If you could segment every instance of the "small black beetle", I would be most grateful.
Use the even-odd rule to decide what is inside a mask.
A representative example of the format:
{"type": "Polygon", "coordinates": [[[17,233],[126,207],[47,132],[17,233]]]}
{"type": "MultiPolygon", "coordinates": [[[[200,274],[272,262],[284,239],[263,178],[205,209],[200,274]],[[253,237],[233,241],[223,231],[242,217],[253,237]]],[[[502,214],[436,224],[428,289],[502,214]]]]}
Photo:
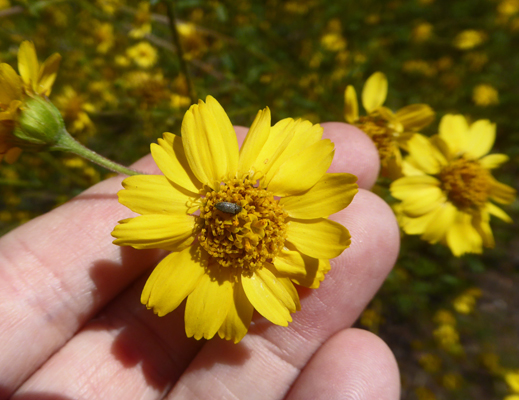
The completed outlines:
{"type": "Polygon", "coordinates": [[[242,207],[240,205],[230,202],[220,202],[215,205],[216,208],[222,212],[235,215],[236,214],[240,213],[242,211],[242,207]]]}

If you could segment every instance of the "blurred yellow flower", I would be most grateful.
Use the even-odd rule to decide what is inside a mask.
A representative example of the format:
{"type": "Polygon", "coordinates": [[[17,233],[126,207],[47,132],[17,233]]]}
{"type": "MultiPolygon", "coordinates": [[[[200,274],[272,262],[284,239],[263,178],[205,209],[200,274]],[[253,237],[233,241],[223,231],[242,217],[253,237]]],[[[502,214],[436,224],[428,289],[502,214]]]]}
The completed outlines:
{"type": "Polygon", "coordinates": [[[152,45],[144,41],[142,41],[137,44],[127,49],[126,53],[129,58],[133,60],[135,64],[142,68],[147,69],[155,65],[158,58],[158,54],[156,49],[152,45]]]}
{"type": "Polygon", "coordinates": [[[153,271],[142,292],[141,301],[161,317],[176,309],[187,296],[185,315],[186,332],[189,337],[210,339],[217,333],[221,337],[238,343],[247,332],[254,309],[274,324],[285,326],[293,319],[290,314],[300,309],[299,297],[293,283],[310,288],[317,288],[330,268],[329,259],[340,255],[350,245],[350,236],[346,228],[326,217],[348,206],[357,191],[356,177],[346,173],[327,174],[335,149],[330,140],[322,140],[322,128],[307,121],[285,119],[271,127],[269,108],[259,111],[240,150],[232,124],[220,104],[209,95],[205,103],[200,101],[186,112],[181,129],[182,137],[168,133],[150,148],[155,161],[165,175],[136,175],[123,180],[125,190],[119,191],[119,201],[142,216],[123,220],[114,229],[115,244],[131,246],[138,249],[159,248],[172,251],[153,271]]]}
{"type": "Polygon", "coordinates": [[[519,0],[503,0],[498,3],[497,11],[501,14],[507,16],[511,16],[519,12],[519,0]]]}
{"type": "Polygon", "coordinates": [[[519,371],[514,371],[516,372],[510,372],[506,373],[504,377],[506,382],[508,385],[511,391],[515,393],[519,393],[519,371]]]}
{"type": "Polygon", "coordinates": [[[442,361],[440,357],[436,355],[428,353],[424,354],[420,357],[419,362],[422,367],[425,371],[430,373],[434,373],[439,371],[442,365],[442,361]]]}
{"type": "Polygon", "coordinates": [[[456,48],[463,50],[468,50],[473,48],[483,43],[486,39],[486,35],[484,32],[475,30],[464,30],[457,35],[454,40],[453,43],[456,48]]]}
{"type": "Polygon", "coordinates": [[[55,97],[54,101],[56,105],[61,112],[65,122],[67,125],[71,133],[85,132],[89,134],[95,132],[95,127],[88,114],[89,113],[95,112],[95,107],[90,103],[86,101],[84,97],[76,92],[71,86],[68,85],[63,88],[61,95],[55,97]]]}
{"type": "Polygon", "coordinates": [[[439,134],[429,139],[417,133],[408,143],[409,155],[403,165],[404,176],[391,184],[391,195],[402,201],[401,208],[403,214],[399,220],[404,231],[408,234],[420,234],[423,240],[433,243],[440,242],[447,245],[455,256],[460,256],[465,253],[482,253],[482,247],[494,247],[494,241],[489,222],[491,215],[511,223],[510,217],[489,200],[508,205],[515,199],[516,191],[512,188],[495,180],[492,176],[490,170],[498,167],[509,159],[505,154],[487,154],[491,149],[495,140],[495,125],[487,120],[478,120],[470,126],[462,115],[445,115],[440,122],[439,134]]]}
{"type": "Polygon", "coordinates": [[[5,9],[11,7],[10,1],[8,0],[0,0],[0,10],[5,9]]]}
{"type": "MultiPolygon", "coordinates": [[[[26,103],[31,97],[48,96],[51,92],[52,86],[55,80],[61,57],[58,53],[52,55],[40,66],[33,43],[25,40],[20,46],[18,54],[18,66],[20,77],[10,65],[4,63],[0,64],[0,162],[3,158],[8,163],[16,162],[23,149],[41,146],[39,139],[31,143],[31,138],[22,138],[14,134],[23,110],[27,108],[26,103]]],[[[41,104],[34,106],[40,109],[41,104]]]]}
{"type": "Polygon", "coordinates": [[[486,106],[497,104],[499,103],[499,99],[498,92],[494,87],[488,84],[481,84],[476,86],[473,90],[473,94],[472,99],[476,105],[485,107],[486,106]]]}
{"type": "Polygon", "coordinates": [[[350,84],[345,90],[345,118],[347,122],[356,126],[367,134],[378,148],[382,169],[381,174],[394,179],[401,176],[401,166],[402,158],[400,150],[413,135],[417,131],[430,124],[434,118],[434,112],[427,104],[414,104],[402,108],[395,113],[383,105],[387,97],[388,84],[386,76],[380,72],[376,72],[367,79],[362,92],[362,104],[367,113],[367,116],[359,116],[357,96],[355,89],[350,84]]]}
{"type": "Polygon", "coordinates": [[[107,22],[105,23],[98,23],[93,33],[96,40],[96,51],[102,54],[106,54],[113,46],[115,41],[113,30],[113,25],[107,22]]]}
{"type": "Polygon", "coordinates": [[[511,395],[509,395],[504,398],[503,400],[519,400],[519,395],[515,394],[511,395]]]}
{"type": "Polygon", "coordinates": [[[347,44],[346,40],[342,36],[340,33],[334,32],[326,33],[321,37],[321,45],[327,50],[333,52],[337,52],[345,49],[347,44]]]}
{"type": "Polygon", "coordinates": [[[412,35],[412,37],[413,41],[418,42],[422,42],[426,41],[431,38],[433,31],[433,25],[427,22],[422,22],[413,28],[412,35]]]}

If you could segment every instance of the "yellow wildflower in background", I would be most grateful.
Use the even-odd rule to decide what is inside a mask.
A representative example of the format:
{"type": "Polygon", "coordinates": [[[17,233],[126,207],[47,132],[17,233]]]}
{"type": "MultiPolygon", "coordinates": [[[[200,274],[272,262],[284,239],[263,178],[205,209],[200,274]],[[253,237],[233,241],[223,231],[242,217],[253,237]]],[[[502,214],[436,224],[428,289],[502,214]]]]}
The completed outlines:
{"type": "Polygon", "coordinates": [[[492,86],[488,84],[481,84],[476,86],[473,90],[473,94],[472,99],[476,105],[485,107],[491,105],[498,104],[499,100],[498,91],[492,86]]]}
{"type": "Polygon", "coordinates": [[[77,93],[71,86],[67,85],[63,89],[62,93],[54,99],[55,104],[61,112],[70,132],[73,133],[83,132],[92,133],[95,131],[95,127],[88,114],[89,113],[95,112],[95,107],[90,103],[86,101],[84,96],[77,93]]]}
{"type": "Polygon", "coordinates": [[[367,113],[367,116],[359,116],[357,96],[354,87],[349,85],[345,92],[345,118],[347,122],[356,126],[367,134],[372,139],[378,150],[382,169],[381,174],[394,179],[401,176],[401,165],[402,159],[400,148],[405,147],[406,143],[415,132],[430,124],[434,118],[434,112],[427,104],[415,104],[404,107],[395,113],[383,105],[386,99],[388,87],[387,79],[383,73],[377,71],[367,79],[362,92],[362,104],[367,113]]]}
{"type": "Polygon", "coordinates": [[[454,40],[453,43],[455,47],[461,50],[468,50],[478,46],[485,41],[487,36],[484,32],[476,30],[464,30],[457,35],[454,40]]]}
{"type": "Polygon", "coordinates": [[[143,41],[127,49],[126,53],[129,58],[133,60],[135,64],[142,68],[146,69],[150,68],[156,64],[158,58],[158,54],[156,49],[150,44],[147,42],[143,41]]]}
{"type": "Polygon", "coordinates": [[[461,314],[470,314],[474,309],[476,304],[476,300],[482,295],[480,288],[472,288],[467,290],[463,293],[454,299],[453,306],[456,311],[461,314]]]}
{"type": "Polygon", "coordinates": [[[123,180],[125,190],[119,191],[119,201],[142,216],[123,220],[114,229],[115,244],[131,246],[138,249],[159,248],[172,251],[153,271],[142,292],[141,302],[160,316],[170,313],[187,297],[185,316],[186,332],[189,337],[210,339],[217,333],[221,337],[238,343],[247,332],[254,309],[274,324],[285,326],[293,319],[290,314],[300,309],[299,297],[293,283],[316,289],[330,268],[329,259],[339,256],[350,244],[350,236],[346,228],[326,217],[348,206],[357,191],[356,176],[344,173],[326,173],[334,154],[334,145],[329,139],[322,140],[322,128],[307,121],[285,119],[271,127],[269,108],[259,111],[240,150],[232,124],[220,104],[209,95],[205,103],[200,101],[186,112],[181,128],[182,138],[168,133],[150,148],[155,161],[165,176],[137,175],[123,180]]]}
{"type": "Polygon", "coordinates": [[[20,46],[18,54],[18,67],[20,75],[9,65],[5,63],[0,64],[0,160],[5,159],[9,164],[16,161],[24,148],[40,145],[36,143],[33,144],[14,135],[21,112],[26,108],[26,102],[30,97],[47,96],[51,93],[52,86],[55,80],[61,57],[58,53],[52,55],[40,66],[33,43],[25,40],[20,46]]]}
{"type": "Polygon", "coordinates": [[[420,42],[424,42],[430,39],[433,33],[433,25],[427,22],[422,22],[413,28],[412,33],[412,37],[413,41],[420,43],[420,42]]]}
{"type": "Polygon", "coordinates": [[[517,372],[509,372],[505,374],[505,380],[509,387],[511,391],[515,393],[519,393],[519,371],[515,371],[517,372]]]}
{"type": "Polygon", "coordinates": [[[494,241],[489,222],[491,214],[507,222],[511,222],[510,217],[490,200],[503,204],[510,204],[515,198],[516,190],[495,180],[490,171],[508,160],[505,154],[487,154],[491,149],[495,140],[495,125],[487,120],[479,120],[470,125],[462,115],[445,115],[440,122],[439,134],[429,139],[417,133],[408,143],[409,156],[405,160],[403,171],[405,176],[393,182],[390,189],[393,196],[402,201],[400,208],[403,214],[398,220],[406,234],[421,234],[422,239],[432,243],[440,242],[447,245],[455,256],[460,256],[465,253],[482,253],[482,247],[494,247],[494,241]]]}

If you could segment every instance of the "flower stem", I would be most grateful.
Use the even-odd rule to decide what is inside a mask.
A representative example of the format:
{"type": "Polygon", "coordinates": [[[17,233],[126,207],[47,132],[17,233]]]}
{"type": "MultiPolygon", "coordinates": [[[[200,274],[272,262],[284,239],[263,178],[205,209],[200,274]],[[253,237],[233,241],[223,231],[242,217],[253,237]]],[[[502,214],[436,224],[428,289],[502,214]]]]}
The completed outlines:
{"type": "Polygon", "coordinates": [[[131,176],[134,175],[143,174],[143,173],[124,166],[114,162],[102,156],[87,148],[72,138],[68,132],[64,132],[59,138],[56,144],[50,147],[50,150],[54,150],[71,152],[112,171],[131,176]]]}
{"type": "Polygon", "coordinates": [[[188,91],[192,104],[196,104],[198,100],[184,57],[183,50],[180,41],[180,36],[176,25],[176,21],[174,4],[174,0],[169,0],[165,2],[166,4],[169,22],[169,26],[172,33],[174,44],[177,50],[178,57],[180,65],[180,68],[185,77],[188,91]]]}

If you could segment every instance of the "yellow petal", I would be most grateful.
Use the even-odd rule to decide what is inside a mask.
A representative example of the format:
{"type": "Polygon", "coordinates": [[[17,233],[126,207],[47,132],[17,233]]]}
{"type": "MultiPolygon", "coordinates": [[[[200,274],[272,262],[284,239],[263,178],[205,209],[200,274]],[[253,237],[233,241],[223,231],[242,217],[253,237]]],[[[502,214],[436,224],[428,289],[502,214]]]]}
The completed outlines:
{"type": "Polygon", "coordinates": [[[192,242],[193,238],[194,218],[186,214],[166,215],[161,215],[151,214],[123,220],[113,229],[112,236],[116,238],[113,243],[118,245],[129,246],[139,249],[157,248],[169,250],[178,250],[177,246],[181,245],[185,246],[186,242],[192,242]]]}
{"type": "Polygon", "coordinates": [[[433,175],[439,173],[441,166],[447,164],[447,162],[440,151],[430,143],[428,138],[420,134],[414,134],[408,142],[408,150],[415,164],[422,170],[428,174],[433,175]]]}
{"type": "Polygon", "coordinates": [[[285,197],[281,198],[280,203],[290,216],[294,218],[313,219],[315,218],[326,217],[343,209],[350,204],[355,194],[358,192],[357,177],[353,175],[345,173],[325,174],[311,189],[299,195],[285,197]]]}
{"type": "Polygon", "coordinates": [[[480,159],[479,161],[482,167],[488,169],[493,169],[497,168],[509,160],[508,156],[504,154],[490,154],[480,159]]]}
{"type": "Polygon", "coordinates": [[[435,212],[431,213],[432,217],[427,225],[423,235],[422,234],[422,239],[434,244],[444,239],[447,232],[452,226],[455,220],[458,211],[455,206],[448,202],[447,202],[442,206],[437,208],[435,212]]]}
{"type": "Polygon", "coordinates": [[[138,214],[186,214],[188,208],[187,203],[192,198],[175,187],[165,176],[159,175],[135,175],[125,179],[122,184],[125,189],[118,192],[119,202],[138,214]]]}
{"type": "Polygon", "coordinates": [[[22,93],[22,81],[18,75],[10,65],[3,63],[0,66],[0,103],[4,107],[8,107],[11,101],[21,99],[22,93]]]}
{"type": "Polygon", "coordinates": [[[423,234],[427,227],[434,214],[435,213],[428,213],[418,217],[409,217],[405,215],[400,215],[398,219],[399,223],[406,234],[410,235],[423,234]]]}
{"type": "Polygon", "coordinates": [[[468,132],[469,140],[465,148],[467,156],[474,159],[478,159],[487,154],[491,150],[495,140],[496,132],[496,125],[487,120],[478,120],[471,125],[468,132]]]}
{"type": "Polygon", "coordinates": [[[283,249],[277,256],[273,263],[280,276],[288,277],[294,282],[299,285],[310,288],[318,288],[320,284],[324,279],[325,275],[331,268],[328,260],[318,259],[307,256],[297,251],[287,249],[283,249]]]}
{"type": "Polygon", "coordinates": [[[188,297],[186,304],[185,315],[185,326],[187,337],[193,337],[198,340],[202,338],[211,339],[218,331],[222,325],[228,313],[233,301],[233,286],[230,279],[230,272],[228,268],[221,268],[214,266],[210,267],[210,273],[206,273],[201,276],[196,287],[188,297]]]}
{"type": "Polygon", "coordinates": [[[338,256],[351,244],[350,235],[347,229],[338,223],[324,218],[310,220],[300,220],[290,219],[288,223],[287,236],[287,240],[291,243],[301,252],[311,257],[322,259],[330,259],[338,256]]]}
{"type": "Polygon", "coordinates": [[[188,163],[182,144],[182,139],[179,137],[167,132],[163,134],[164,139],[158,139],[158,145],[153,143],[150,147],[153,158],[159,168],[170,181],[174,182],[190,192],[198,193],[202,185],[198,179],[194,175],[188,163]]]}
{"type": "Polygon", "coordinates": [[[426,190],[432,187],[436,187],[439,188],[441,182],[432,176],[424,175],[419,176],[408,176],[400,178],[393,182],[390,187],[391,193],[392,196],[398,199],[403,200],[409,196],[411,196],[417,192],[425,189],[426,190]]]}
{"type": "Polygon", "coordinates": [[[23,80],[27,85],[31,86],[34,91],[37,92],[37,86],[39,70],[39,64],[36,53],[35,48],[33,43],[29,41],[23,41],[20,46],[18,54],[18,69],[21,76],[23,80]]]}
{"type": "Polygon", "coordinates": [[[356,122],[359,118],[358,106],[358,102],[356,92],[353,86],[348,85],[345,92],[345,119],[348,123],[352,124],[356,122]]]}
{"type": "Polygon", "coordinates": [[[446,239],[448,245],[454,255],[458,257],[466,253],[473,253],[480,254],[482,251],[482,239],[481,237],[471,223],[471,216],[462,212],[458,212],[456,218],[455,222],[447,232],[446,239]]]}
{"type": "Polygon", "coordinates": [[[38,88],[36,93],[44,95],[49,96],[53,85],[57,76],[57,73],[61,59],[61,57],[57,52],[48,58],[41,66],[39,72],[37,81],[38,83],[38,88]]]}
{"type": "Polygon", "coordinates": [[[219,336],[223,339],[232,340],[237,343],[244,337],[248,330],[253,314],[254,308],[247,297],[243,288],[240,277],[233,287],[233,298],[226,317],[218,331],[219,336]]]}
{"type": "Polygon", "coordinates": [[[492,179],[490,190],[489,194],[491,199],[501,204],[510,204],[515,200],[516,196],[516,190],[508,185],[501,183],[494,179],[492,179]]]}
{"type": "Polygon", "coordinates": [[[273,192],[276,196],[286,196],[298,194],[309,189],[316,184],[327,171],[333,159],[334,151],[334,145],[329,139],[321,140],[292,157],[280,167],[268,185],[268,189],[273,192]]]}
{"type": "Polygon", "coordinates": [[[205,271],[197,251],[195,247],[190,247],[178,252],[173,252],[166,257],[157,265],[148,279],[141,295],[141,301],[148,309],[152,309],[159,316],[163,316],[175,310],[180,304],[195,288],[205,271]]]}
{"type": "Polygon", "coordinates": [[[362,94],[362,103],[364,107],[368,114],[371,113],[381,106],[382,106],[387,96],[388,84],[386,76],[380,72],[376,72],[371,75],[365,83],[362,94]]]}
{"type": "Polygon", "coordinates": [[[286,288],[270,270],[266,268],[260,268],[254,272],[251,276],[242,275],[242,284],[247,297],[256,310],[265,318],[277,325],[286,326],[292,321],[290,310],[295,310],[296,306],[291,295],[286,288]]]}
{"type": "Polygon", "coordinates": [[[491,248],[495,247],[495,242],[493,234],[489,224],[489,217],[487,212],[483,211],[481,215],[474,217],[472,222],[474,227],[478,234],[482,239],[483,245],[484,247],[491,248]]]}
{"type": "Polygon", "coordinates": [[[486,205],[487,210],[490,214],[495,216],[508,223],[512,223],[513,221],[511,217],[505,212],[500,208],[489,202],[486,205]]]}
{"type": "Polygon", "coordinates": [[[219,186],[221,181],[230,176],[236,176],[239,154],[236,134],[228,117],[219,103],[212,96],[207,96],[205,104],[201,99],[197,105],[192,105],[185,115],[182,124],[182,140],[187,159],[192,171],[199,181],[215,189],[219,186]]]}
{"type": "Polygon", "coordinates": [[[433,109],[429,106],[425,104],[412,104],[401,109],[397,111],[395,117],[403,126],[406,131],[417,131],[427,126],[434,121],[435,115],[433,109]]]}
{"type": "Polygon", "coordinates": [[[238,170],[239,176],[245,173],[250,172],[253,166],[254,166],[259,155],[270,134],[271,116],[269,108],[268,107],[263,110],[258,111],[257,115],[251,126],[240,150],[238,166],[238,170]]]}
{"type": "Polygon", "coordinates": [[[418,191],[405,197],[402,202],[401,206],[404,213],[408,216],[417,217],[430,212],[441,206],[446,200],[446,196],[439,187],[430,187],[421,189],[418,191]]]}
{"type": "Polygon", "coordinates": [[[468,145],[470,140],[469,135],[469,126],[464,116],[448,114],[441,119],[439,127],[439,135],[447,144],[453,155],[455,155],[463,153],[468,145]]]}

